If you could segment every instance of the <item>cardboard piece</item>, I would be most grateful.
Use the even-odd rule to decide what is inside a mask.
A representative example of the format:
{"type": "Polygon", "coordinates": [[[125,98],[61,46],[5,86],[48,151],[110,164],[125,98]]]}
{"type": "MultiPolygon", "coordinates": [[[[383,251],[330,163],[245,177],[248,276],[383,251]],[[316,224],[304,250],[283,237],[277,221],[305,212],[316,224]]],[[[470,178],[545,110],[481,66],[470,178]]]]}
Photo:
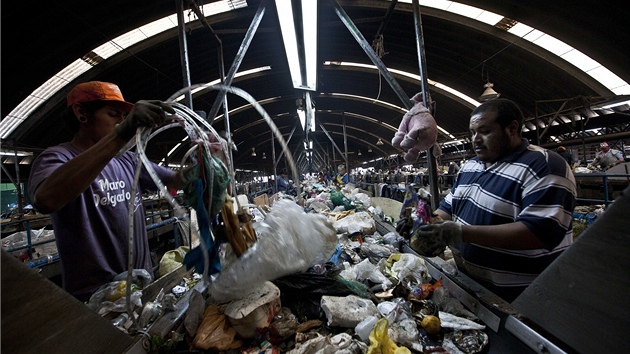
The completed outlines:
{"type": "Polygon", "coordinates": [[[258,206],[270,206],[270,200],[268,195],[266,194],[262,194],[254,198],[254,204],[258,206]]]}

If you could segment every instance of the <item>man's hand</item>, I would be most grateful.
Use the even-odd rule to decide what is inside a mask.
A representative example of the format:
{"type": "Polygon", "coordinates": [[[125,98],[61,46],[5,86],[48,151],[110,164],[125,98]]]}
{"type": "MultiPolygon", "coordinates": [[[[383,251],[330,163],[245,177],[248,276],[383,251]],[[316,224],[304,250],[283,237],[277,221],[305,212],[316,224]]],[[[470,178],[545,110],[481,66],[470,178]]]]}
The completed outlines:
{"type": "Polygon", "coordinates": [[[444,221],[422,226],[414,233],[410,243],[411,248],[423,256],[433,257],[438,255],[443,252],[446,246],[461,243],[462,241],[462,225],[453,221],[444,221]]]}
{"type": "Polygon", "coordinates": [[[130,140],[135,134],[138,127],[148,127],[152,128],[162,125],[167,120],[166,113],[174,114],[175,112],[173,108],[167,103],[157,100],[146,101],[142,100],[136,103],[133,108],[127,116],[124,121],[115,126],[115,130],[120,138],[126,141],[130,140]]]}

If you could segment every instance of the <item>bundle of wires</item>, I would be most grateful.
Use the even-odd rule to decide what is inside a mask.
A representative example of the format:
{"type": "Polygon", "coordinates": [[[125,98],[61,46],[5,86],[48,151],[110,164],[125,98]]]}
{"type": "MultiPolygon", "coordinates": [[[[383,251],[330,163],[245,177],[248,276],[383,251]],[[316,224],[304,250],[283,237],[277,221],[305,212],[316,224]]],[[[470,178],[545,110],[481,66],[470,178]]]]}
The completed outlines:
{"type": "MultiPolygon", "coordinates": [[[[193,180],[185,191],[185,198],[190,206],[194,207],[197,214],[196,232],[201,238],[200,245],[186,254],[184,261],[188,269],[194,267],[198,272],[203,269],[203,280],[209,284],[209,274],[220,272],[220,262],[218,252],[218,243],[213,236],[211,220],[220,210],[225,199],[225,192],[233,171],[231,154],[227,154],[227,167],[217,157],[213,156],[209,134],[214,135],[216,141],[222,142],[222,151],[229,151],[228,145],[208,122],[186,106],[172,101],[174,97],[180,96],[183,92],[200,87],[210,90],[218,90],[235,94],[248,101],[265,120],[278,140],[293,172],[294,179],[299,181],[292,155],[281,133],[265,110],[251,95],[241,89],[223,85],[199,84],[184,88],[174,94],[167,101],[175,109],[174,122],[153,130],[146,127],[138,128],[135,139],[136,151],[140,159],[135,172],[132,196],[136,193],[141,169],[144,165],[156,185],[171,206],[175,209],[181,208],[177,200],[173,197],[152,168],[145,151],[147,145],[152,138],[166,129],[183,128],[186,132],[192,145],[181,160],[180,166],[193,166],[191,173],[193,180]]],[[[131,275],[133,271],[133,215],[135,201],[133,197],[130,201],[129,226],[129,243],[127,291],[127,312],[133,320],[138,331],[143,331],[133,315],[131,299],[131,275]]],[[[190,223],[189,215],[185,214],[184,221],[190,223]]],[[[125,151],[134,145],[124,147],[125,151]]]]}
{"type": "MultiPolygon", "coordinates": [[[[198,272],[202,272],[206,281],[209,274],[220,272],[220,263],[218,255],[218,245],[214,241],[210,224],[209,205],[213,199],[214,189],[207,186],[214,186],[214,182],[216,164],[211,163],[199,164],[206,157],[212,157],[210,148],[211,144],[208,134],[220,135],[198,115],[185,106],[177,103],[171,103],[176,113],[172,117],[175,122],[161,127],[152,132],[150,128],[142,127],[138,129],[135,140],[136,152],[140,159],[136,169],[132,189],[132,196],[136,193],[141,169],[144,165],[149,174],[163,196],[174,209],[182,208],[177,201],[169,192],[152,167],[145,151],[148,143],[153,137],[167,129],[176,128],[183,128],[187,133],[193,145],[186,153],[182,159],[181,166],[190,165],[190,166],[203,165],[202,172],[203,179],[197,177],[190,183],[192,187],[191,193],[195,194],[196,205],[192,205],[197,213],[196,233],[201,237],[199,246],[187,254],[188,262],[195,265],[198,272]],[[206,128],[205,131],[198,123],[206,128]]],[[[134,237],[133,228],[135,201],[133,197],[130,201],[129,228],[128,274],[132,274],[133,266],[133,242],[134,237]]],[[[130,299],[131,291],[131,279],[127,280],[127,311],[135,323],[138,330],[142,331],[139,323],[135,319],[130,299]]],[[[229,175],[225,172],[227,168],[221,163],[223,167],[223,175],[229,179],[229,175]]],[[[189,214],[184,215],[184,221],[190,223],[189,214]]],[[[228,185],[224,183],[224,189],[228,185]]]]}

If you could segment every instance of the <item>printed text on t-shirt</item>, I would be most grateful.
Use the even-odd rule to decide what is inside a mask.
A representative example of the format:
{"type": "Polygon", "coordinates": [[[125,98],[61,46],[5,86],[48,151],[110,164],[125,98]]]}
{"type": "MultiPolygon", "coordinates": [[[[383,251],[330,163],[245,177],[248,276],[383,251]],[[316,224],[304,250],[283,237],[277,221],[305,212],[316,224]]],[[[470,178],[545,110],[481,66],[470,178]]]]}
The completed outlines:
{"type": "Polygon", "coordinates": [[[125,185],[125,181],[120,180],[111,182],[106,179],[101,179],[97,181],[101,191],[106,192],[106,195],[100,195],[96,193],[93,195],[94,199],[95,206],[102,205],[110,205],[114,207],[119,203],[128,201],[131,197],[130,192],[124,191],[125,185]]]}

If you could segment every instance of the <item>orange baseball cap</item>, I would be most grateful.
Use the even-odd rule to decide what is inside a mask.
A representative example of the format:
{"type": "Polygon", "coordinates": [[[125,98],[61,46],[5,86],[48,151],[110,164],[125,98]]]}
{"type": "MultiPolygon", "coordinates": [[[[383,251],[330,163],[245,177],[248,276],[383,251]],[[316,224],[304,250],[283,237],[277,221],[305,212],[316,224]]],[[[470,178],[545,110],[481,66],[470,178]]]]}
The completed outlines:
{"type": "Polygon", "coordinates": [[[105,101],[120,102],[120,107],[126,112],[130,112],[134,104],[124,100],[122,93],[117,85],[111,83],[96,81],[91,81],[76,85],[67,96],[67,106],[69,107],[76,103],[79,103],[95,101],[105,101]]]}

